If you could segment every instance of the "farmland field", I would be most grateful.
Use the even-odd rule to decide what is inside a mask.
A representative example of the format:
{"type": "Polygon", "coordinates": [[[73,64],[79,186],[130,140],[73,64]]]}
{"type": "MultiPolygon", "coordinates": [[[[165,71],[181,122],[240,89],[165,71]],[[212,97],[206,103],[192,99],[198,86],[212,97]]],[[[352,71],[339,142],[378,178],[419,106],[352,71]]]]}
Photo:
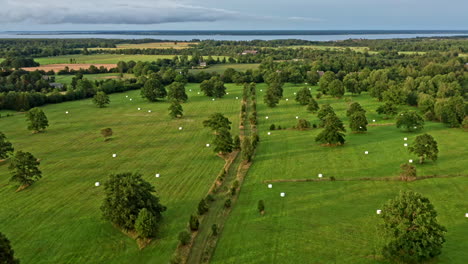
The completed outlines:
{"type": "Polygon", "coordinates": [[[130,44],[118,44],[117,43],[116,48],[91,48],[88,50],[100,50],[98,49],[107,50],[128,49],[170,49],[168,48],[177,49],[183,49],[190,48],[190,46],[196,45],[199,43],[195,42],[154,42],[152,43],[130,44]]]}
{"type": "Polygon", "coordinates": [[[238,64],[226,64],[212,65],[205,69],[194,69],[188,70],[192,73],[196,73],[201,71],[205,71],[211,73],[211,72],[215,72],[221,74],[226,70],[226,69],[231,68],[235,69],[237,71],[241,71],[252,70],[257,69],[260,64],[252,63],[244,64],[240,63],[238,64]]]}
{"type": "MultiPolygon", "coordinates": [[[[70,63],[70,59],[75,59],[77,63],[83,63],[90,64],[88,63],[109,64],[115,64],[121,61],[130,61],[132,60],[136,62],[141,61],[155,61],[159,59],[172,59],[176,55],[132,55],[110,54],[94,54],[92,55],[67,55],[61,56],[47,57],[35,58],[34,60],[42,65],[53,64],[57,64],[70,63]]],[[[215,60],[219,57],[223,59],[224,56],[212,56],[215,60]]]]}
{"type": "MultiPolygon", "coordinates": [[[[82,77],[92,81],[97,80],[116,79],[120,78],[120,74],[118,73],[106,73],[102,74],[84,74],[82,77]]],[[[55,80],[56,82],[66,84],[70,84],[74,75],[55,75],[55,80]]],[[[131,78],[135,76],[132,74],[124,74],[123,78],[131,78]]]]}
{"type": "Polygon", "coordinates": [[[110,95],[111,103],[107,108],[99,109],[89,99],[52,105],[42,107],[49,119],[50,126],[45,133],[33,134],[27,130],[24,114],[0,118],[0,126],[17,150],[29,151],[41,160],[42,179],[26,190],[17,193],[15,184],[9,184],[8,162],[0,163],[0,194],[2,201],[0,208],[0,230],[10,237],[16,253],[23,263],[167,263],[178,244],[177,235],[186,225],[190,214],[194,211],[199,200],[204,197],[225,162],[204,144],[212,141],[213,136],[209,130],[203,128],[201,122],[214,112],[224,113],[233,123],[233,135],[237,134],[240,101],[234,98],[242,93],[239,87],[227,84],[230,95],[215,101],[201,95],[197,95],[198,85],[190,84],[186,86],[189,102],[183,105],[185,117],[179,120],[169,119],[166,102],[150,103],[140,97],[139,90],[110,95]],[[94,186],[95,181],[104,182],[110,173],[139,172],[155,187],[162,203],[168,208],[156,239],[150,246],[140,251],[135,241],[125,235],[101,218],[100,206],[103,200],[103,188],[94,186]],[[108,126],[114,130],[114,139],[104,142],[98,131],[108,126]],[[155,178],[155,173],[161,173],[161,178],[155,178]],[[118,154],[117,158],[112,158],[113,153],[118,154]]]}
{"type": "Polygon", "coordinates": [[[345,146],[332,148],[320,146],[314,140],[320,129],[300,131],[290,129],[297,123],[296,116],[318,124],[316,116],[309,113],[294,100],[294,93],[303,86],[285,86],[284,98],[276,108],[267,108],[262,101],[266,86],[258,85],[258,109],[260,142],[253,165],[246,177],[239,199],[226,225],[214,256],[214,263],[376,263],[372,256],[379,255],[380,244],[375,210],[397,194],[399,190],[413,189],[429,197],[439,212],[439,221],[448,228],[447,242],[440,257],[441,263],[462,263],[468,256],[461,248],[468,246],[465,214],[468,188],[468,171],[466,151],[468,140],[463,130],[450,128],[441,123],[427,122],[423,131],[415,133],[402,132],[394,126],[394,120],[384,120],[374,112],[379,103],[365,94],[358,96],[347,95],[347,99],[339,100],[327,97],[318,100],[319,104],[330,103],[347,127],[348,123],[345,112],[351,100],[359,102],[366,111],[370,125],[366,134],[347,133],[345,146]],[[462,176],[451,178],[430,179],[407,183],[395,181],[339,181],[344,180],[356,180],[360,178],[395,177],[399,175],[399,166],[411,159],[417,160],[416,156],[409,153],[404,146],[404,136],[410,144],[416,136],[428,132],[438,141],[440,154],[437,162],[428,162],[423,165],[416,165],[419,176],[427,175],[462,176]],[[279,180],[316,179],[320,172],[326,178],[335,177],[337,182],[274,182],[279,180]],[[256,211],[257,201],[263,199],[266,205],[266,213],[263,217],[256,211]],[[271,131],[271,135],[267,135],[271,123],[289,129],[271,131]],[[267,189],[267,181],[272,181],[273,189],[267,189]],[[281,198],[280,192],[285,192],[287,197],[281,198]],[[364,155],[364,151],[369,151],[369,155],[364,155]]]}

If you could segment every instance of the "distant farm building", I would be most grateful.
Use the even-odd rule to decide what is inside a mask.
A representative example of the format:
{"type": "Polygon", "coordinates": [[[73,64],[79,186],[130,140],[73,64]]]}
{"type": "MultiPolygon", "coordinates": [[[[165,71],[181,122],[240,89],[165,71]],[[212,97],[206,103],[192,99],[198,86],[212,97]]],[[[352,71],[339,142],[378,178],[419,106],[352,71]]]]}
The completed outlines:
{"type": "Polygon", "coordinates": [[[324,71],[317,71],[317,72],[321,78],[324,74],[324,71]]]}
{"type": "Polygon", "coordinates": [[[246,50],[241,53],[243,55],[252,54],[250,55],[255,55],[259,52],[255,50],[246,50]]]}
{"type": "Polygon", "coordinates": [[[207,63],[205,62],[200,62],[199,66],[202,67],[207,67],[207,63]]]}
{"type": "Polygon", "coordinates": [[[64,88],[64,84],[60,83],[49,83],[50,87],[54,88],[55,90],[55,88],[59,89],[63,89],[64,88]]]}

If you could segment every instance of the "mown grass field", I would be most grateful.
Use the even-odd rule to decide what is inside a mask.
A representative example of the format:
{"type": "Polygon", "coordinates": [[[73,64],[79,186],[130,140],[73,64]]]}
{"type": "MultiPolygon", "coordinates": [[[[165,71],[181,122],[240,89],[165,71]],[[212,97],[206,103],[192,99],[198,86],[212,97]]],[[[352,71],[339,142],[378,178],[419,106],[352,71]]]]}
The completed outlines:
{"type": "Polygon", "coordinates": [[[198,45],[198,43],[196,42],[152,42],[152,43],[130,44],[118,44],[117,43],[116,48],[90,48],[90,50],[101,50],[99,49],[106,50],[128,49],[170,49],[168,48],[175,49],[183,49],[190,48],[190,46],[198,45]]]}
{"type": "Polygon", "coordinates": [[[236,70],[236,71],[240,71],[253,70],[258,68],[260,64],[254,63],[241,63],[237,64],[218,64],[212,65],[205,69],[190,69],[189,71],[192,73],[197,73],[201,71],[205,71],[210,73],[212,72],[216,72],[220,74],[224,73],[225,69],[232,68],[236,70]]]}
{"type": "MultiPolygon", "coordinates": [[[[35,58],[34,60],[42,65],[53,64],[57,64],[70,63],[70,59],[75,59],[77,63],[100,63],[104,64],[111,63],[117,63],[120,61],[130,61],[132,60],[136,62],[141,61],[149,61],[147,62],[155,61],[159,59],[172,59],[176,55],[132,55],[110,54],[94,54],[90,55],[65,55],[61,56],[47,57],[35,58]]],[[[211,56],[215,59],[219,58],[223,60],[224,56],[211,56]]]]}
{"type": "Polygon", "coordinates": [[[33,134],[26,130],[25,116],[21,114],[0,119],[0,130],[5,133],[16,149],[30,152],[41,160],[42,179],[24,191],[15,192],[17,186],[9,183],[8,161],[0,164],[0,229],[11,241],[17,257],[24,263],[168,263],[177,245],[177,235],[186,226],[190,214],[194,212],[200,199],[204,197],[225,162],[215,155],[212,148],[207,148],[204,144],[212,142],[213,134],[202,126],[202,122],[213,112],[222,112],[232,121],[233,135],[238,133],[240,101],[234,98],[241,95],[241,87],[227,84],[229,93],[225,98],[214,101],[202,95],[197,95],[200,85],[190,84],[186,87],[190,102],[183,104],[185,117],[179,120],[170,120],[167,109],[169,104],[165,102],[150,103],[141,98],[138,90],[110,95],[111,103],[107,108],[99,109],[89,100],[76,101],[42,107],[49,119],[50,126],[45,133],[33,134]],[[101,218],[100,208],[103,198],[103,187],[94,187],[95,181],[104,182],[110,173],[139,172],[155,187],[162,203],[168,208],[156,240],[148,247],[140,251],[135,242],[101,218]],[[112,141],[104,142],[99,130],[110,126],[115,133],[112,141]],[[112,158],[113,153],[118,154],[117,158],[112,158]],[[154,176],[160,172],[160,179],[154,176]]]}
{"type": "MultiPolygon", "coordinates": [[[[426,122],[425,129],[417,133],[402,132],[395,127],[394,120],[384,120],[374,112],[380,103],[364,94],[339,100],[327,97],[318,100],[319,104],[330,103],[347,127],[348,123],[345,112],[351,100],[359,102],[367,112],[367,117],[371,125],[366,134],[353,134],[348,131],[345,146],[332,148],[318,145],[314,140],[320,129],[300,131],[290,129],[297,123],[296,116],[318,124],[316,115],[308,113],[305,108],[294,101],[294,93],[303,86],[285,85],[284,98],[276,108],[267,108],[263,102],[266,85],[257,85],[260,142],[253,164],[243,185],[239,199],[226,225],[214,256],[214,263],[380,263],[372,258],[374,253],[378,255],[381,242],[379,237],[375,211],[402,189],[413,189],[429,197],[439,212],[439,221],[449,229],[443,255],[440,257],[441,263],[464,263],[468,256],[462,249],[468,246],[465,214],[468,210],[466,206],[468,187],[468,159],[466,155],[467,135],[460,129],[451,129],[440,123],[426,122]],[[407,183],[396,181],[339,181],[346,179],[393,177],[399,175],[399,166],[411,159],[417,161],[417,157],[409,153],[403,145],[406,142],[411,143],[417,135],[427,132],[433,136],[439,143],[439,159],[434,163],[430,161],[423,165],[415,164],[419,175],[464,175],[464,177],[433,179],[407,183]],[[334,176],[337,182],[291,182],[273,183],[273,189],[267,189],[267,180],[318,179],[319,172],[326,178],[334,176]],[[257,211],[257,202],[262,199],[266,202],[266,214],[262,218],[257,211]],[[289,129],[271,131],[271,135],[266,135],[272,123],[289,129]],[[286,197],[280,198],[280,192],[286,192],[286,197]],[[363,153],[367,150],[369,155],[363,153]]],[[[314,86],[311,93],[316,94],[314,86]]]]}

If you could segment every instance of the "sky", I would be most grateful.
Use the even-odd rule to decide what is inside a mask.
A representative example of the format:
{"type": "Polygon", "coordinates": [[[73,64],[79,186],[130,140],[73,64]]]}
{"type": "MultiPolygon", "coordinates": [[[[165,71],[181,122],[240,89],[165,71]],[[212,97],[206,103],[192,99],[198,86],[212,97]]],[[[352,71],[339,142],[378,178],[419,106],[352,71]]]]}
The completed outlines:
{"type": "Polygon", "coordinates": [[[258,30],[290,29],[303,30],[374,29],[378,30],[425,29],[468,30],[468,0],[319,0],[289,0],[285,1],[275,0],[200,0],[0,0],[0,31],[37,30],[197,30],[258,30]]]}

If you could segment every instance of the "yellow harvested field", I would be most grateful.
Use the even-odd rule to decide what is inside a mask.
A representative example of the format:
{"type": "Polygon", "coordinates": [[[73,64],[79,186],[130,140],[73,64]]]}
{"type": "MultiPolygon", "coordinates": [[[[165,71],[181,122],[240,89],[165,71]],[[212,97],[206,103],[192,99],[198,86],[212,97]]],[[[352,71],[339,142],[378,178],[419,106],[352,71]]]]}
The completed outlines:
{"type": "Polygon", "coordinates": [[[185,49],[198,44],[197,42],[155,42],[153,43],[131,44],[117,44],[117,48],[90,48],[89,50],[107,50],[128,49],[185,49]]]}
{"type": "Polygon", "coordinates": [[[107,69],[116,68],[118,64],[48,64],[50,65],[45,65],[37,67],[26,67],[22,68],[23,70],[30,71],[41,70],[48,71],[52,70],[53,71],[59,71],[65,69],[65,67],[67,67],[71,70],[89,69],[90,66],[93,65],[98,68],[103,67],[107,69]]]}

